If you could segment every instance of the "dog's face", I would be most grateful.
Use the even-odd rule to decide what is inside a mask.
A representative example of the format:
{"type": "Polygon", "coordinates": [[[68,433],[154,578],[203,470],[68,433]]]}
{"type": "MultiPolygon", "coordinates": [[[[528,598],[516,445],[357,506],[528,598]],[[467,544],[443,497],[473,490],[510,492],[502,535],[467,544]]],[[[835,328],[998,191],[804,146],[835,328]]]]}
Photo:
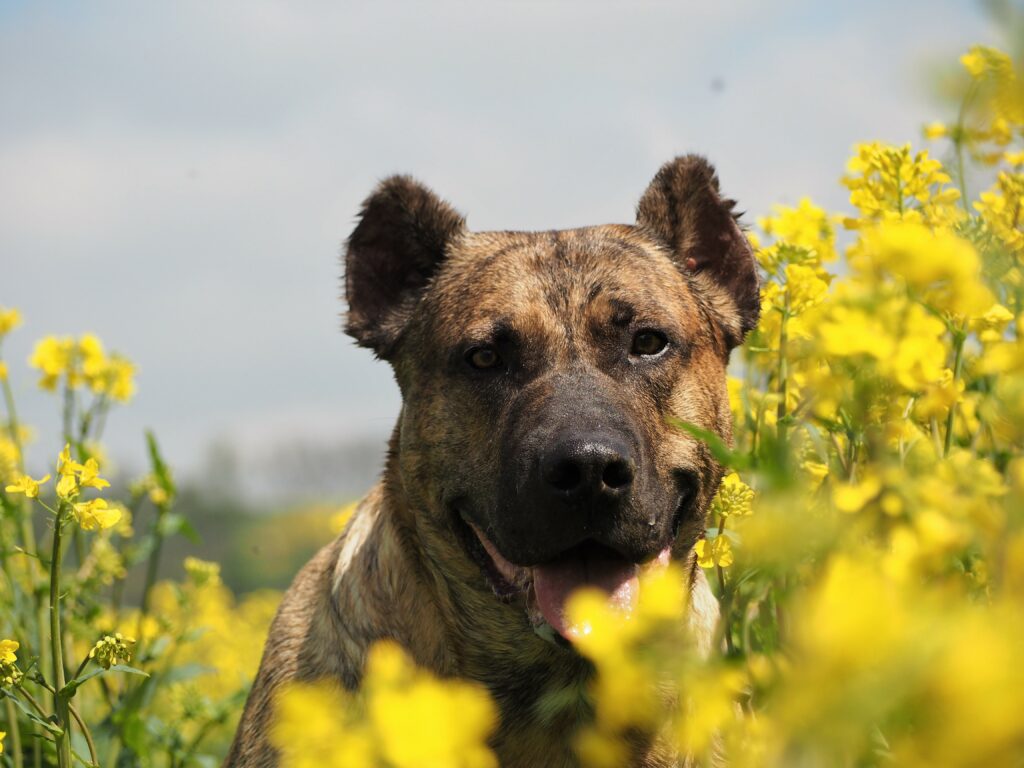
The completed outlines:
{"type": "Polygon", "coordinates": [[[347,250],[346,271],[350,334],[393,364],[403,396],[397,459],[404,493],[415,508],[425,545],[439,561],[462,558],[464,576],[489,585],[497,599],[524,605],[534,625],[571,635],[563,610],[569,593],[584,585],[600,586],[623,605],[635,600],[639,566],[687,553],[703,530],[705,512],[722,473],[704,446],[674,425],[682,420],[730,439],[730,419],[724,373],[730,350],[757,321],[758,283],[752,253],[731,212],[732,203],[720,199],[713,170],[700,158],[684,157],[664,166],[642,198],[636,226],[613,225],[558,232],[468,232],[461,217],[426,189],[404,176],[387,179],[368,200],[347,250]]]}

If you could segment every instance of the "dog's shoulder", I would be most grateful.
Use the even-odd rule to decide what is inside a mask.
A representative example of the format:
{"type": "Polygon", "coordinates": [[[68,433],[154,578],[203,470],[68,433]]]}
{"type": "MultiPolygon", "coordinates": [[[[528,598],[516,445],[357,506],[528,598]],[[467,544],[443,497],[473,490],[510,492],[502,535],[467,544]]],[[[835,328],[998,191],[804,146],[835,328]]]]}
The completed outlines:
{"type": "Polygon", "coordinates": [[[369,639],[349,604],[339,611],[338,598],[347,572],[359,571],[360,565],[353,566],[373,543],[375,524],[380,512],[381,495],[378,487],[362,501],[343,531],[331,542],[325,546],[301,569],[284,595],[270,628],[259,670],[250,693],[235,740],[224,765],[251,768],[269,768],[276,765],[276,756],[268,741],[275,696],[286,683],[327,679],[339,681],[348,688],[357,687],[369,639]]]}

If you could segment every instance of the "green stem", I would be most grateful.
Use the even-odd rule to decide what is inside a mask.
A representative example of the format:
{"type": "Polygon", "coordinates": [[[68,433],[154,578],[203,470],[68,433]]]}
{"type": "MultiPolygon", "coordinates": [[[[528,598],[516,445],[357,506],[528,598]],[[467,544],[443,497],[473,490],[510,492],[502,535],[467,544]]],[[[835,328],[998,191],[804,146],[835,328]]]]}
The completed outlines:
{"type": "Polygon", "coordinates": [[[80,677],[80,676],[87,666],[91,660],[89,653],[86,654],[73,676],[70,679],[74,680],[80,677]]]}
{"type": "MultiPolygon", "coordinates": [[[[56,740],[59,768],[68,768],[72,767],[70,716],[68,702],[62,691],[66,683],[64,669],[60,609],[60,591],[61,565],[63,554],[63,541],[62,530],[64,518],[63,514],[58,514],[54,525],[52,554],[50,566],[50,590],[49,594],[50,636],[54,683],[54,705],[57,718],[63,733],[56,740]]],[[[59,512],[64,512],[63,504],[59,512]]]]}
{"type": "Polygon", "coordinates": [[[225,718],[222,714],[221,716],[209,719],[201,728],[185,749],[183,755],[178,764],[184,766],[188,765],[198,749],[201,743],[214,728],[224,722],[225,718]]]}
{"type": "MultiPolygon", "coordinates": [[[[41,768],[42,764],[42,738],[53,738],[49,733],[39,728],[36,728],[32,748],[34,768],[41,768]]],[[[36,699],[25,689],[23,685],[18,685],[18,691],[30,704],[40,716],[43,720],[49,720],[49,715],[43,709],[36,699]]],[[[51,690],[44,680],[41,684],[46,690],[51,690]]],[[[43,680],[40,675],[39,680],[43,680]]]]}
{"type": "Polygon", "coordinates": [[[13,760],[14,768],[23,768],[23,759],[20,736],[19,726],[15,708],[12,701],[9,699],[5,701],[7,718],[9,723],[11,742],[11,753],[13,760]]]}
{"type": "Polygon", "coordinates": [[[62,426],[64,442],[71,446],[74,442],[74,438],[72,433],[72,429],[74,409],[74,394],[69,384],[65,383],[63,393],[62,426]]]}
{"type": "Polygon", "coordinates": [[[777,410],[777,435],[780,443],[784,443],[787,436],[787,430],[785,424],[785,418],[787,414],[788,372],[787,350],[788,340],[789,298],[787,291],[785,306],[780,327],[779,356],[777,370],[777,388],[779,399],[777,410]]]}
{"type": "Polygon", "coordinates": [[[20,683],[17,687],[18,691],[29,703],[36,711],[42,719],[47,720],[49,719],[49,715],[27,689],[20,683]]]}
{"type": "MultiPolygon", "coordinates": [[[[30,504],[26,498],[20,506],[18,520],[23,549],[28,554],[24,557],[26,573],[30,595],[35,605],[35,647],[39,654],[39,662],[42,669],[46,669],[49,664],[48,651],[46,641],[46,607],[39,584],[38,545],[32,521],[30,504]]],[[[5,377],[0,382],[6,407],[8,431],[17,453],[17,468],[20,473],[24,473],[25,469],[23,447],[20,437],[20,423],[10,381],[5,377]]],[[[37,739],[33,746],[38,762],[39,746],[37,739]]]]}
{"type": "Polygon", "coordinates": [[[20,428],[12,390],[8,378],[1,379],[8,419],[8,429],[11,439],[15,446],[17,452],[18,458],[19,471],[24,471],[24,467],[20,437],[20,428]]]}
{"type": "Polygon", "coordinates": [[[961,376],[963,361],[963,351],[966,335],[963,329],[957,329],[954,333],[954,356],[953,379],[954,401],[950,406],[947,417],[943,456],[948,456],[951,448],[955,423],[957,388],[961,376]]]}
{"type": "Polygon", "coordinates": [[[961,196],[961,205],[966,214],[970,214],[967,190],[964,154],[965,132],[964,123],[967,110],[977,91],[977,81],[973,81],[959,107],[957,119],[952,136],[957,168],[957,181],[961,196]]]}
{"type": "MultiPolygon", "coordinates": [[[[731,597],[727,589],[724,570],[719,563],[716,567],[722,594],[722,603],[723,625],[727,652],[730,656],[734,651],[732,638],[731,617],[731,597]]],[[[723,515],[719,517],[718,536],[722,536],[726,526],[726,517],[723,515]]]]}
{"type": "Polygon", "coordinates": [[[138,638],[137,653],[140,658],[142,654],[143,622],[149,614],[152,588],[155,584],[158,572],[161,553],[164,541],[163,526],[163,520],[168,510],[167,504],[160,504],[158,508],[153,530],[154,544],[147,563],[147,570],[141,599],[136,636],[138,638]]]}
{"type": "Polygon", "coordinates": [[[87,743],[93,765],[98,767],[99,765],[97,750],[92,736],[90,731],[74,706],[69,703],[68,706],[71,714],[77,723],[85,738],[87,743]]]}

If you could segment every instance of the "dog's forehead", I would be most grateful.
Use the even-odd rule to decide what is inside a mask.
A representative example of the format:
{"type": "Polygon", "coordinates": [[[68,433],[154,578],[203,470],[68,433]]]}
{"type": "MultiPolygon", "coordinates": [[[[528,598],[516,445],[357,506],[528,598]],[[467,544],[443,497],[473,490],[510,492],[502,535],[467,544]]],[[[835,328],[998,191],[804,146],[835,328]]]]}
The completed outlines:
{"type": "Polygon", "coordinates": [[[606,225],[578,229],[541,232],[471,232],[453,244],[445,265],[435,279],[432,292],[434,305],[444,319],[457,318],[461,326],[490,322],[497,317],[522,318],[552,313],[565,320],[584,321],[595,314],[612,316],[633,313],[644,315],[680,315],[691,302],[689,286],[663,246],[628,225],[606,225]]]}

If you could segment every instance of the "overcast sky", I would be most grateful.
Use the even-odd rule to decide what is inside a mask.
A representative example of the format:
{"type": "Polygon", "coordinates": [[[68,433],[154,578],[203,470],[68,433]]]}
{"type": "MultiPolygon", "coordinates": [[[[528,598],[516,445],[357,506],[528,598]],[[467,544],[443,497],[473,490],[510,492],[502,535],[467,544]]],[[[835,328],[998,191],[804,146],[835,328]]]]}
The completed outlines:
{"type": "Polygon", "coordinates": [[[953,61],[972,42],[1001,42],[977,3],[930,0],[838,2],[451,1],[302,4],[297,2],[178,0],[168,3],[0,3],[0,305],[20,307],[27,323],[5,346],[22,409],[41,434],[33,457],[37,465],[58,449],[54,403],[38,394],[23,363],[39,335],[92,332],[139,363],[136,402],[112,416],[107,433],[115,456],[142,455],[142,428],[155,428],[173,463],[186,473],[199,467],[211,440],[235,442],[251,457],[300,438],[329,443],[388,433],[399,403],[389,370],[339,332],[339,251],[360,202],[378,179],[393,172],[412,172],[456,204],[474,229],[542,229],[631,220],[637,199],[660,163],[683,151],[703,152],[718,166],[724,189],[753,216],[806,194],[834,209],[846,205],[838,179],[852,144],[858,140],[919,141],[921,124],[945,116],[930,94],[927,73],[933,63],[953,61]]]}

